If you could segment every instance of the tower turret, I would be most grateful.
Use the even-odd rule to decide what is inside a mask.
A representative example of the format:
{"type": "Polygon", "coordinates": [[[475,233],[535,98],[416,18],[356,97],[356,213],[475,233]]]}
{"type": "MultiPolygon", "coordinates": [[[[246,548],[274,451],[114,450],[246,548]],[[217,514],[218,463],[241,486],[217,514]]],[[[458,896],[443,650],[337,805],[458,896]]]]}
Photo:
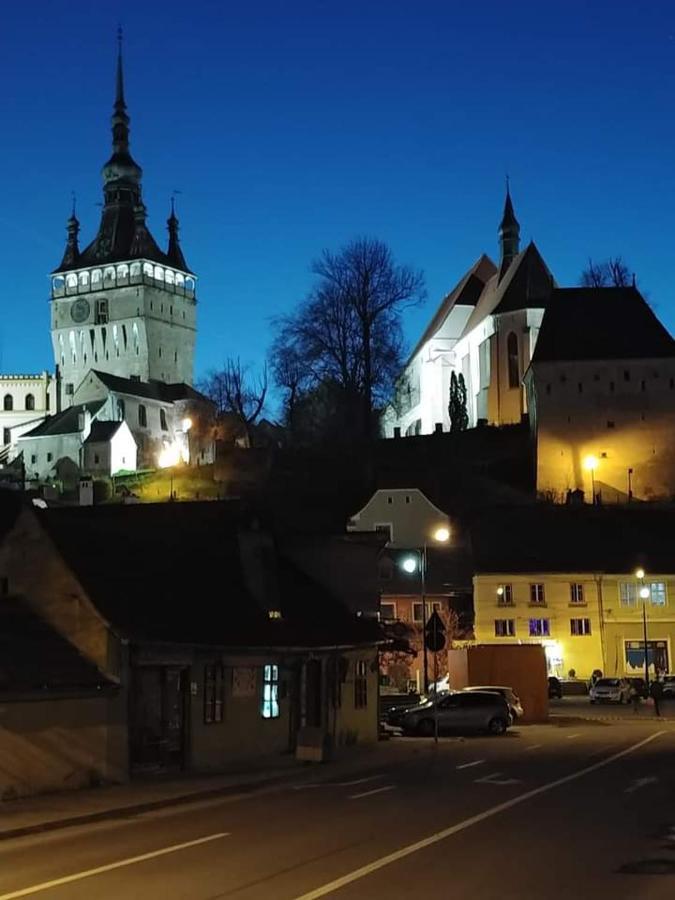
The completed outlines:
{"type": "Polygon", "coordinates": [[[503,216],[499,227],[500,261],[499,281],[504,276],[514,258],[519,254],[520,227],[515,215],[511,198],[508,178],[503,216]]]}

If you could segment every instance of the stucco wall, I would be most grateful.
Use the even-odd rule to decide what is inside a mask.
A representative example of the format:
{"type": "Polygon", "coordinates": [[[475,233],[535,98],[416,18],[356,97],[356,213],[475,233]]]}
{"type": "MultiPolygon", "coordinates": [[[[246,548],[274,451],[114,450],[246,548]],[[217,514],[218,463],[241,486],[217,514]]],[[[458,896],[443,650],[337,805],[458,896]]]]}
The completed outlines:
{"type": "Polygon", "coordinates": [[[376,525],[391,525],[391,547],[422,547],[425,542],[432,543],[434,531],[440,527],[449,527],[449,520],[447,514],[437,508],[422,492],[415,488],[405,489],[378,490],[362,509],[354,513],[349,522],[348,529],[362,531],[376,531],[376,525]]]}

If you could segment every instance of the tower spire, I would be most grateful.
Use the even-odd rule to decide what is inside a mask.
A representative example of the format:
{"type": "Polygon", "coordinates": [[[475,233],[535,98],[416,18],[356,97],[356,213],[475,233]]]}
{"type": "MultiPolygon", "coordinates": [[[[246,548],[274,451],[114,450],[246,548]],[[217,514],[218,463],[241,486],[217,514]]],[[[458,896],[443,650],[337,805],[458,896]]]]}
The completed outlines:
{"type": "Polygon", "coordinates": [[[500,258],[500,266],[499,281],[503,277],[513,260],[519,252],[520,227],[516,218],[510,193],[510,181],[507,173],[506,178],[506,195],[503,216],[499,228],[500,258]]]}
{"type": "Polygon", "coordinates": [[[72,207],[71,214],[67,221],[67,239],[65,251],[60,265],[56,271],[63,271],[74,268],[78,265],[80,255],[79,246],[79,234],[80,224],[76,216],[75,200],[75,194],[73,191],[72,198],[72,207]]]}
{"type": "Polygon", "coordinates": [[[167,220],[167,228],[169,235],[169,239],[167,252],[167,256],[172,265],[183,271],[189,272],[179,241],[179,223],[175,211],[175,194],[172,194],[170,201],[170,214],[167,220]]]}

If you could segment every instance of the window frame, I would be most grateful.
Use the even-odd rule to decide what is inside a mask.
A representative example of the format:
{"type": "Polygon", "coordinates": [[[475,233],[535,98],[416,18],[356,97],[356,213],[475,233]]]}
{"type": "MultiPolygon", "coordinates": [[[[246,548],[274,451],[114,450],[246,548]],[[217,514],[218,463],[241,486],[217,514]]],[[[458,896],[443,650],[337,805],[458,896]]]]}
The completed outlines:
{"type": "Polygon", "coordinates": [[[495,619],[494,621],[495,637],[515,637],[516,632],[515,623],[515,619],[495,619]]]}
{"type": "Polygon", "coordinates": [[[137,409],[138,421],[139,427],[147,427],[147,407],[143,404],[138,404],[138,411],[137,409]]]}
{"type": "Polygon", "coordinates": [[[584,583],[569,583],[570,591],[570,604],[576,606],[586,605],[584,583]]]}
{"type": "Polygon", "coordinates": [[[529,636],[532,637],[546,638],[550,637],[550,618],[530,618],[528,622],[528,628],[529,636]],[[538,628],[536,625],[533,631],[533,625],[538,622],[538,628]]]}
{"type": "Polygon", "coordinates": [[[280,715],[279,692],[279,664],[271,663],[263,666],[262,690],[260,711],[263,719],[268,720],[278,719],[280,715]]]}
{"type": "Polygon", "coordinates": [[[513,583],[503,583],[499,585],[503,591],[502,595],[497,595],[498,598],[497,603],[498,606],[514,606],[513,593],[513,583]]]}
{"type": "Polygon", "coordinates": [[[623,607],[636,607],[638,602],[638,586],[636,581],[619,581],[618,583],[619,605],[623,607]]]}
{"type": "Polygon", "coordinates": [[[380,601],[380,618],[385,621],[395,619],[397,618],[397,606],[396,601],[380,601]],[[392,609],[393,615],[385,615],[383,611],[384,606],[392,609]]]}
{"type": "Polygon", "coordinates": [[[546,602],[545,583],[530,583],[529,587],[530,589],[530,605],[537,606],[545,606],[546,602]]]}
{"type": "Polygon", "coordinates": [[[570,618],[570,634],[573,636],[590,636],[592,633],[590,617],[581,617],[579,618],[570,618]]]}
{"type": "Polygon", "coordinates": [[[205,663],[203,674],[203,720],[205,725],[222,723],[224,719],[225,669],[223,663],[205,663]]]}
{"type": "Polygon", "coordinates": [[[354,709],[365,709],[368,705],[368,664],[367,660],[356,660],[354,670],[355,674],[354,679],[354,709]]]}

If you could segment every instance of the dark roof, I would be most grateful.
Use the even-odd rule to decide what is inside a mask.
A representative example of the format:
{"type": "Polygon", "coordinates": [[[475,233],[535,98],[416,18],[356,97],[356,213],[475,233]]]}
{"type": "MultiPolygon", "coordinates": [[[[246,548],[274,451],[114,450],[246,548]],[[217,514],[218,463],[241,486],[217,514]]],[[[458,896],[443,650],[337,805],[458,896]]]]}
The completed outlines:
{"type": "Polygon", "coordinates": [[[111,439],[121,426],[121,421],[94,421],[91,426],[90,432],[84,443],[106,443],[111,439]]]}
{"type": "Polygon", "coordinates": [[[58,509],[35,511],[62,555],[81,582],[95,606],[117,631],[135,640],[241,647],[319,646],[371,642],[379,637],[370,624],[359,620],[328,592],[277,551],[267,536],[257,530],[251,516],[236,502],[201,502],[58,509]],[[267,609],[281,609],[282,620],[269,619],[267,609]],[[267,599],[264,605],[253,585],[262,585],[267,599]]]}
{"type": "Polygon", "coordinates": [[[669,574],[675,572],[675,508],[645,506],[581,507],[536,505],[531,507],[495,509],[477,519],[470,530],[476,573],[577,572],[629,574],[639,567],[656,574],[669,574]]]}
{"type": "Polygon", "coordinates": [[[189,399],[203,402],[212,403],[209,399],[189,385],[184,383],[175,383],[169,384],[158,381],[144,382],[118,376],[98,370],[92,370],[93,374],[97,376],[106,387],[115,392],[170,403],[175,401],[189,399]]]}
{"type": "Polygon", "coordinates": [[[94,690],[110,683],[100,671],[80,654],[78,650],[18,598],[8,597],[0,601],[0,693],[15,692],[20,693],[38,691],[42,694],[64,691],[94,690]]]}
{"type": "Polygon", "coordinates": [[[78,433],[82,430],[79,426],[79,414],[87,410],[93,416],[103,407],[104,400],[99,400],[73,406],[63,411],[47,417],[36,427],[22,435],[19,439],[29,437],[48,436],[78,433]]]}
{"type": "Polygon", "coordinates": [[[581,288],[555,289],[545,313],[533,356],[533,362],[572,360],[659,358],[675,356],[675,342],[635,287],[581,288]]]}

